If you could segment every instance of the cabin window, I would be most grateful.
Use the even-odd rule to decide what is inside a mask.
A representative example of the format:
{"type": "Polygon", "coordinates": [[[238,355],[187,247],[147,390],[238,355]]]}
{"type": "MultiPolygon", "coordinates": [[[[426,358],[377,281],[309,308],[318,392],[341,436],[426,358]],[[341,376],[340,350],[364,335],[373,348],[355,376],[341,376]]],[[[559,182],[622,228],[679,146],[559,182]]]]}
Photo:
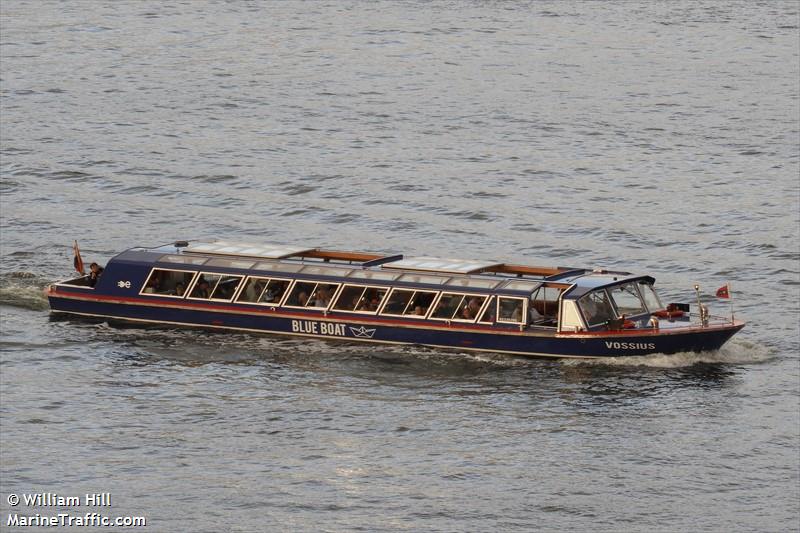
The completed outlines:
{"type": "Polygon", "coordinates": [[[652,285],[644,281],[639,281],[638,284],[639,290],[649,311],[653,312],[664,308],[659,298],[652,285]]]}
{"type": "Polygon", "coordinates": [[[254,303],[258,301],[266,286],[269,281],[268,278],[249,277],[244,286],[237,299],[237,302],[254,303]]]}
{"type": "Polygon", "coordinates": [[[231,301],[233,298],[243,278],[242,276],[222,276],[211,294],[211,300],[220,300],[231,301]]]}
{"type": "Polygon", "coordinates": [[[277,305],[282,301],[283,297],[291,282],[290,280],[271,279],[262,294],[258,301],[260,303],[277,305]]]}
{"type": "Polygon", "coordinates": [[[458,312],[460,305],[463,300],[464,296],[460,294],[446,293],[442,293],[437,305],[432,314],[432,318],[445,319],[450,320],[458,312]]]}
{"type": "Polygon", "coordinates": [[[223,301],[231,301],[244,276],[236,276],[223,274],[207,273],[201,273],[194,285],[189,296],[192,299],[207,299],[223,301]]]}
{"type": "Polygon", "coordinates": [[[294,285],[285,304],[284,305],[288,307],[303,307],[308,308],[323,309],[327,308],[339,285],[335,284],[311,282],[297,281],[294,285]]]}
{"type": "Polygon", "coordinates": [[[479,319],[479,323],[489,324],[493,324],[495,320],[496,312],[496,297],[492,296],[488,304],[479,319]]]}
{"type": "Polygon", "coordinates": [[[399,290],[395,289],[391,294],[381,314],[402,315],[413,297],[415,291],[409,290],[399,290]]]}
{"type": "Polygon", "coordinates": [[[290,283],[290,280],[273,279],[269,278],[249,277],[237,299],[237,302],[252,303],[263,303],[267,304],[278,305],[290,283]]]}
{"type": "Polygon", "coordinates": [[[437,293],[432,291],[418,291],[399,289],[394,289],[390,295],[380,315],[400,315],[410,317],[421,318],[425,317],[437,293]]]}
{"type": "Polygon", "coordinates": [[[520,298],[498,297],[498,301],[497,322],[524,323],[525,314],[525,299],[520,298]]]}
{"type": "Polygon", "coordinates": [[[206,299],[210,298],[211,293],[216,286],[216,284],[222,276],[218,274],[214,274],[202,273],[197,280],[188,298],[206,299]]]}
{"type": "Polygon", "coordinates": [[[476,319],[486,299],[484,296],[470,295],[451,293],[442,293],[442,294],[430,318],[448,320],[459,320],[472,322],[476,319]]]}
{"type": "Polygon", "coordinates": [[[196,273],[187,271],[178,271],[162,269],[153,269],[145,284],[139,294],[149,294],[169,296],[183,297],[187,289],[190,285],[196,273]]]}
{"type": "Polygon", "coordinates": [[[546,286],[541,286],[535,291],[531,297],[531,304],[529,308],[529,313],[532,324],[556,326],[554,322],[558,313],[559,299],[563,289],[546,286]]]}
{"type": "Polygon", "coordinates": [[[646,309],[637,289],[635,283],[626,283],[626,284],[615,286],[609,289],[613,301],[617,309],[618,315],[633,315],[645,313],[646,309]]]}
{"type": "Polygon", "coordinates": [[[350,285],[345,285],[332,309],[340,311],[374,313],[378,310],[387,292],[387,288],[350,285]]]}
{"type": "Polygon", "coordinates": [[[579,306],[583,314],[587,324],[591,326],[602,324],[617,318],[607,293],[603,290],[597,290],[589,293],[579,299],[579,306]]]}

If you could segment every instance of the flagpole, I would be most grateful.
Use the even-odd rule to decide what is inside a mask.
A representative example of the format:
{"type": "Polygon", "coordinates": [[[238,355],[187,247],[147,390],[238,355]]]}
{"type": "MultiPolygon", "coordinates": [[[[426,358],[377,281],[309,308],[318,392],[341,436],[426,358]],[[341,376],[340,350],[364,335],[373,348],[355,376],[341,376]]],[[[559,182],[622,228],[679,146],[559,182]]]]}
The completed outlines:
{"type": "Polygon", "coordinates": [[[728,290],[730,298],[731,321],[732,325],[734,323],[734,319],[733,300],[733,296],[732,285],[729,281],[728,284],[728,290]]]}

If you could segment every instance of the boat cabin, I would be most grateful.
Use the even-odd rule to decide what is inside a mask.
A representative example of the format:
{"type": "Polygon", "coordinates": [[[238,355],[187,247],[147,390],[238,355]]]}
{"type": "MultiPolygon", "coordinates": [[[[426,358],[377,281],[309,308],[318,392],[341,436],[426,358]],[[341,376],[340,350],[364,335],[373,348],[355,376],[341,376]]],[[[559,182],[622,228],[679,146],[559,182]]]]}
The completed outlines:
{"type": "Polygon", "coordinates": [[[526,266],[496,262],[335,251],[316,248],[224,242],[180,242],[153,248],[132,248],[112,258],[95,287],[87,287],[84,277],[57,283],[81,291],[94,291],[120,298],[205,304],[211,309],[268,310],[301,315],[347,318],[369,322],[392,321],[538,332],[548,334],[606,329],[621,320],[644,326],[652,313],[664,308],[653,287],[653,277],[575,268],[526,266]]]}

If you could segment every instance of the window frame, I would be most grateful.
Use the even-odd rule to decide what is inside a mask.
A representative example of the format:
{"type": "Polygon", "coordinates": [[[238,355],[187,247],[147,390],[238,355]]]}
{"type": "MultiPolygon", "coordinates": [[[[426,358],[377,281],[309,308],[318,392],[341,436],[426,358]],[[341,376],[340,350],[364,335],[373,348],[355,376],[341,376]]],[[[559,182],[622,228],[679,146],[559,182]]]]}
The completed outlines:
{"type": "Polygon", "coordinates": [[[211,290],[211,295],[208,300],[216,302],[232,302],[237,295],[241,287],[246,275],[238,274],[222,274],[222,275],[212,291],[211,290]],[[230,298],[228,299],[214,298],[213,296],[219,286],[219,284],[225,276],[230,277],[240,278],[230,298]]]}
{"type": "Polygon", "coordinates": [[[152,267],[145,280],[138,294],[140,296],[152,296],[172,298],[180,299],[184,299],[188,296],[190,287],[193,287],[199,272],[194,270],[172,269],[161,268],[156,266],[157,267],[152,267]],[[183,295],[174,295],[155,293],[145,293],[143,292],[153,274],[157,270],[172,272],[181,272],[194,274],[186,288],[183,295]]]}
{"type": "Polygon", "coordinates": [[[286,293],[283,298],[281,303],[281,307],[289,309],[303,309],[321,311],[325,311],[330,309],[332,303],[336,298],[343,283],[339,282],[331,282],[320,280],[294,279],[292,284],[287,289],[286,293]],[[326,307],[287,305],[289,297],[298,283],[313,283],[314,287],[309,296],[310,299],[317,290],[317,286],[321,284],[329,285],[333,285],[337,286],[333,289],[331,299],[326,307]]]}
{"type": "Polygon", "coordinates": [[[497,311],[496,307],[497,299],[497,294],[492,294],[487,296],[487,301],[476,319],[476,324],[491,325],[496,325],[497,311]],[[494,320],[484,321],[480,320],[489,309],[492,304],[493,301],[495,305],[495,315],[494,320]]]}
{"type": "Polygon", "coordinates": [[[528,303],[529,297],[528,298],[513,296],[509,296],[497,295],[496,311],[495,320],[495,324],[506,324],[523,325],[527,324],[528,303]],[[523,302],[522,315],[521,313],[522,320],[520,321],[501,319],[500,312],[500,299],[515,299],[523,302]]]}
{"type": "Polygon", "coordinates": [[[241,286],[234,299],[236,304],[253,305],[257,305],[267,307],[279,307],[286,298],[293,284],[294,279],[288,278],[267,277],[254,275],[247,275],[245,282],[241,286]],[[260,300],[271,281],[285,281],[289,283],[284,293],[278,302],[261,302],[260,300]],[[240,301],[239,298],[244,290],[244,288],[250,279],[261,280],[267,280],[267,283],[258,296],[257,300],[254,302],[240,301]]]}
{"type": "Polygon", "coordinates": [[[426,319],[428,318],[441,291],[426,289],[416,289],[408,287],[392,287],[392,290],[384,297],[384,301],[378,311],[378,316],[383,316],[407,318],[412,318],[418,320],[426,319]],[[384,309],[388,303],[392,294],[396,291],[405,291],[412,292],[411,298],[402,311],[405,311],[418,292],[427,293],[433,293],[434,297],[430,305],[426,311],[425,315],[414,315],[404,314],[384,313],[384,309]]]}
{"type": "Polygon", "coordinates": [[[237,295],[241,287],[242,281],[248,276],[241,274],[233,274],[217,272],[197,271],[197,275],[194,278],[190,289],[187,289],[185,298],[188,300],[214,302],[232,302],[237,295]],[[230,299],[226,299],[212,298],[211,295],[213,295],[219,283],[223,277],[239,277],[239,284],[230,299]],[[219,276],[217,281],[209,291],[209,298],[204,298],[192,297],[191,294],[200,278],[204,274],[219,276]]]}
{"type": "Polygon", "coordinates": [[[546,283],[542,283],[539,287],[535,289],[531,295],[528,310],[528,325],[532,327],[548,329],[558,329],[561,314],[562,300],[564,293],[569,290],[559,285],[553,285],[546,283]],[[543,307],[547,312],[547,302],[555,302],[555,311],[553,315],[546,314],[540,314],[544,320],[538,322],[531,319],[529,310],[534,309],[538,312],[535,305],[533,305],[538,301],[544,302],[543,307]],[[557,300],[538,299],[537,296],[548,290],[554,290],[558,291],[557,300]],[[554,320],[557,325],[547,325],[543,322],[547,322],[550,320],[554,320]]]}
{"type": "Polygon", "coordinates": [[[475,323],[482,314],[489,301],[493,295],[467,293],[458,291],[441,291],[431,306],[430,315],[430,320],[450,322],[475,323]],[[446,294],[459,296],[463,297],[455,311],[454,316],[457,316],[461,309],[461,305],[467,297],[473,297],[482,298],[483,300],[475,318],[471,319],[455,318],[454,317],[448,318],[433,317],[433,313],[438,306],[442,298],[446,294]]]}
{"type": "Polygon", "coordinates": [[[340,288],[335,294],[329,307],[331,312],[342,313],[347,313],[369,315],[377,315],[384,305],[386,300],[393,287],[385,286],[366,285],[347,283],[342,283],[340,288]],[[340,297],[347,287],[362,287],[363,289],[361,295],[362,299],[366,290],[371,289],[385,290],[386,291],[377,308],[375,311],[361,311],[336,309],[335,306],[338,302],[340,297]]]}

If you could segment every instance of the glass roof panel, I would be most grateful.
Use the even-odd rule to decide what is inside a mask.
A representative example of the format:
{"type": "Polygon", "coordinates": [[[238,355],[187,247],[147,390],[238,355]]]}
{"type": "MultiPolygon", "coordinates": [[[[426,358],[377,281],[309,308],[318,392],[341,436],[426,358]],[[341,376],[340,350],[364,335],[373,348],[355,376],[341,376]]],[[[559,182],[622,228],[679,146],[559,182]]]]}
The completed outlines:
{"type": "Polygon", "coordinates": [[[214,258],[207,261],[207,266],[229,268],[246,269],[250,269],[254,265],[255,261],[248,261],[224,258],[214,258]]]}
{"type": "Polygon", "coordinates": [[[411,283],[430,284],[443,284],[448,281],[448,277],[426,275],[422,274],[412,274],[408,273],[399,277],[397,281],[407,282],[411,283]]]}
{"type": "Polygon", "coordinates": [[[394,280],[401,275],[398,273],[388,272],[368,270],[355,270],[350,273],[349,277],[354,278],[372,279],[379,280],[394,280]]]}
{"type": "Polygon", "coordinates": [[[532,291],[538,287],[542,283],[535,281],[522,281],[512,280],[507,283],[503,288],[505,289],[523,291],[532,291]]]}
{"type": "Polygon", "coordinates": [[[196,243],[184,248],[185,252],[196,253],[247,256],[269,258],[282,258],[296,255],[313,250],[315,248],[308,248],[266,244],[262,245],[247,243],[233,243],[222,241],[211,243],[196,243]]]}
{"type": "Polygon", "coordinates": [[[383,268],[414,270],[449,273],[460,273],[465,274],[482,270],[499,264],[493,261],[476,261],[455,259],[424,257],[410,257],[383,265],[383,268]]]}
{"type": "Polygon", "coordinates": [[[501,283],[504,279],[469,278],[471,277],[454,277],[445,284],[453,286],[492,289],[501,283]]]}
{"type": "Polygon", "coordinates": [[[159,258],[159,262],[166,262],[184,264],[201,265],[205,263],[208,259],[204,257],[197,257],[177,255],[166,255],[159,258]]]}
{"type": "Polygon", "coordinates": [[[301,270],[305,265],[298,263],[288,263],[266,262],[260,262],[255,265],[254,269],[257,270],[273,271],[282,272],[297,272],[301,270]]]}
{"type": "Polygon", "coordinates": [[[347,268],[339,268],[327,266],[322,266],[311,265],[303,267],[302,271],[303,274],[315,275],[336,276],[342,277],[348,275],[351,269],[347,268]]]}

